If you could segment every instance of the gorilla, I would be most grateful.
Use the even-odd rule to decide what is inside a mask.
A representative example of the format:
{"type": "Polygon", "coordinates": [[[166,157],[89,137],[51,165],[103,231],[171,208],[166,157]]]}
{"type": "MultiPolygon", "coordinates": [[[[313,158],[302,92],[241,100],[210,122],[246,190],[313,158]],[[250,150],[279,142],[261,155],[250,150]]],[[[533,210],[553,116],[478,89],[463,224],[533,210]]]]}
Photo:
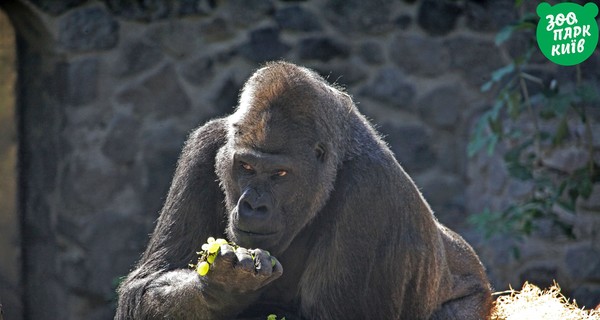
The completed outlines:
{"type": "Polygon", "coordinates": [[[265,319],[270,313],[289,319],[486,319],[491,306],[490,286],[483,267],[473,249],[460,236],[439,223],[413,182],[397,161],[387,145],[357,108],[348,94],[328,83],[313,71],[287,62],[271,62],[255,72],[242,88],[236,110],[230,116],[210,121],[191,133],[182,151],[167,198],[147,248],[136,267],[120,285],[116,319],[265,319]],[[207,276],[200,276],[188,265],[198,259],[196,253],[209,236],[226,238],[243,248],[223,244],[207,276]]]}

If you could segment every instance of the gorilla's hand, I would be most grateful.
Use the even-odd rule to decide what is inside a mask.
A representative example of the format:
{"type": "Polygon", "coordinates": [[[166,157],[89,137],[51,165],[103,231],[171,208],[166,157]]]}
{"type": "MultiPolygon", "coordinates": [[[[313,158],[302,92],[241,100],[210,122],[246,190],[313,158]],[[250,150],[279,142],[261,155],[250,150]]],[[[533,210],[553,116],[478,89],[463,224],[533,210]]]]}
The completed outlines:
{"type": "Polygon", "coordinates": [[[236,249],[229,245],[222,245],[210,271],[205,277],[208,288],[213,287],[221,289],[225,292],[243,294],[250,294],[259,290],[282,275],[283,269],[280,263],[276,258],[271,256],[268,252],[260,249],[255,249],[251,250],[240,247],[236,249]]]}

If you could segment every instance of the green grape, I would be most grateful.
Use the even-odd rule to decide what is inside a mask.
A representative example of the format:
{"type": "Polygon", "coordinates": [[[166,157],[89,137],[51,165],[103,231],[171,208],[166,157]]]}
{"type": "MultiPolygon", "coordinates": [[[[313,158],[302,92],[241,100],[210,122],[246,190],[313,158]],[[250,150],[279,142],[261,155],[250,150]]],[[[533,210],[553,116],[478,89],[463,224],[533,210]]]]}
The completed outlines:
{"type": "Polygon", "coordinates": [[[273,257],[271,257],[272,268],[273,267],[276,265],[276,259],[273,257]]]}
{"type": "Polygon", "coordinates": [[[213,242],[208,245],[208,249],[207,250],[209,254],[215,253],[220,249],[220,245],[216,242],[213,242]]]}
{"type": "Polygon", "coordinates": [[[195,268],[197,273],[202,276],[206,275],[209,272],[211,264],[213,264],[220,249],[221,245],[228,245],[236,249],[240,248],[234,242],[229,242],[225,239],[221,238],[208,237],[207,242],[202,245],[202,251],[196,252],[198,256],[198,265],[189,264],[191,268],[195,268]]]}
{"type": "Polygon", "coordinates": [[[212,264],[214,261],[216,257],[216,253],[214,254],[209,254],[207,257],[207,262],[210,264],[212,264]]]}
{"type": "Polygon", "coordinates": [[[204,261],[199,264],[198,265],[196,270],[199,275],[201,276],[205,276],[208,272],[210,268],[210,266],[208,262],[204,261]]]}
{"type": "Polygon", "coordinates": [[[267,316],[267,320],[277,320],[277,316],[274,314],[270,314],[267,316]]]}

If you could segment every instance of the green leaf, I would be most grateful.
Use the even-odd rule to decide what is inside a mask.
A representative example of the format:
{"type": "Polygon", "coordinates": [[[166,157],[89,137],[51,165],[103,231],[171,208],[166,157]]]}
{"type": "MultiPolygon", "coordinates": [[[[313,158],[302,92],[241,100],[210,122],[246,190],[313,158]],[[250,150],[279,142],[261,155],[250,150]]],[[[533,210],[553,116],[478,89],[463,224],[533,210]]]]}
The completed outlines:
{"type": "Polygon", "coordinates": [[[570,94],[558,94],[553,97],[548,99],[549,101],[549,106],[553,112],[554,112],[558,115],[564,115],[570,106],[574,99],[574,95],[570,94]]]}
{"type": "Polygon", "coordinates": [[[583,102],[591,103],[592,102],[596,102],[600,100],[600,95],[598,92],[598,88],[590,84],[583,84],[578,87],[577,87],[575,91],[576,95],[580,97],[583,102]]]}
{"type": "Polygon", "coordinates": [[[503,231],[501,227],[502,221],[502,214],[498,212],[492,212],[487,206],[482,212],[469,216],[468,219],[469,224],[473,225],[477,230],[483,234],[485,238],[489,238],[496,234],[502,233],[503,231]]]}
{"type": "Polygon", "coordinates": [[[483,139],[481,137],[477,136],[474,139],[470,140],[467,146],[467,153],[469,158],[471,158],[481,150],[485,144],[483,139]]]}
{"type": "Polygon", "coordinates": [[[489,91],[494,83],[492,80],[490,80],[486,82],[480,87],[480,91],[482,92],[486,92],[489,91]]]}
{"type": "Polygon", "coordinates": [[[521,256],[521,253],[519,248],[515,246],[512,247],[512,251],[513,257],[517,260],[519,260],[521,256]]]}
{"type": "Polygon", "coordinates": [[[499,136],[497,135],[491,135],[490,138],[490,140],[488,144],[487,153],[489,156],[493,155],[495,148],[496,145],[499,140],[499,136]]]}
{"type": "Polygon", "coordinates": [[[527,167],[519,163],[514,162],[509,164],[508,163],[507,167],[509,174],[513,177],[522,181],[527,181],[532,179],[533,177],[531,170],[527,167]]]}
{"type": "Polygon", "coordinates": [[[496,70],[492,72],[491,77],[491,79],[485,83],[480,87],[480,91],[485,92],[491,89],[492,85],[499,82],[507,75],[515,71],[515,67],[514,63],[511,63],[507,65],[496,70]]]}
{"type": "Polygon", "coordinates": [[[533,144],[533,139],[527,139],[518,145],[510,149],[505,153],[504,158],[505,162],[510,163],[517,163],[520,161],[522,152],[526,149],[533,144]]]}
{"type": "Polygon", "coordinates": [[[527,235],[530,235],[532,232],[534,228],[533,227],[533,223],[531,220],[528,220],[524,221],[521,231],[527,235]]]}
{"type": "Polygon", "coordinates": [[[565,139],[569,136],[569,128],[568,124],[567,119],[566,117],[563,117],[556,130],[556,132],[552,140],[552,144],[555,146],[562,144],[565,139]]]}
{"type": "Polygon", "coordinates": [[[585,176],[581,181],[578,187],[578,189],[579,195],[585,199],[589,198],[591,194],[593,189],[593,185],[590,176],[585,176]]]}
{"type": "Polygon", "coordinates": [[[492,81],[498,82],[499,81],[505,76],[511,73],[515,70],[515,66],[513,62],[509,64],[496,70],[492,72],[491,77],[492,75],[492,81]]]}
{"type": "Polygon", "coordinates": [[[496,34],[495,41],[496,46],[499,46],[510,38],[512,34],[515,29],[513,25],[509,25],[504,27],[496,34]]]}
{"type": "Polygon", "coordinates": [[[561,207],[571,212],[574,212],[575,210],[575,203],[571,201],[566,201],[561,199],[557,199],[556,203],[561,207]]]}
{"type": "Polygon", "coordinates": [[[522,109],[521,108],[521,97],[522,99],[520,92],[516,91],[515,91],[508,95],[507,104],[509,116],[514,120],[520,115],[522,109]]]}
{"type": "Polygon", "coordinates": [[[516,24],[506,26],[503,28],[496,34],[495,41],[496,46],[499,46],[508,40],[512,35],[515,31],[528,30],[532,30],[536,28],[536,24],[530,20],[535,19],[533,15],[525,15],[521,21],[516,24]]]}

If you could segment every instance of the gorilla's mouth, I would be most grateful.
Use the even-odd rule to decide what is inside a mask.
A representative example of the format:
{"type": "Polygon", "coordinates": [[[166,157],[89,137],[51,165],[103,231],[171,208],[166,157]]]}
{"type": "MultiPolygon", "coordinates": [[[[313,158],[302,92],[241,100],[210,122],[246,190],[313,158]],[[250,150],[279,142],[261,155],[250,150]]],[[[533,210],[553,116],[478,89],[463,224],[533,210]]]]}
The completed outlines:
{"type": "Polygon", "coordinates": [[[236,233],[254,237],[269,237],[277,234],[278,232],[276,231],[272,232],[268,232],[262,231],[260,232],[243,230],[237,227],[235,227],[235,229],[236,233]]]}
{"type": "Polygon", "coordinates": [[[258,248],[271,251],[272,252],[277,246],[278,241],[279,243],[280,234],[278,231],[256,230],[250,231],[241,229],[236,226],[233,226],[232,230],[234,234],[235,242],[239,245],[243,247],[250,248],[258,248]]]}

